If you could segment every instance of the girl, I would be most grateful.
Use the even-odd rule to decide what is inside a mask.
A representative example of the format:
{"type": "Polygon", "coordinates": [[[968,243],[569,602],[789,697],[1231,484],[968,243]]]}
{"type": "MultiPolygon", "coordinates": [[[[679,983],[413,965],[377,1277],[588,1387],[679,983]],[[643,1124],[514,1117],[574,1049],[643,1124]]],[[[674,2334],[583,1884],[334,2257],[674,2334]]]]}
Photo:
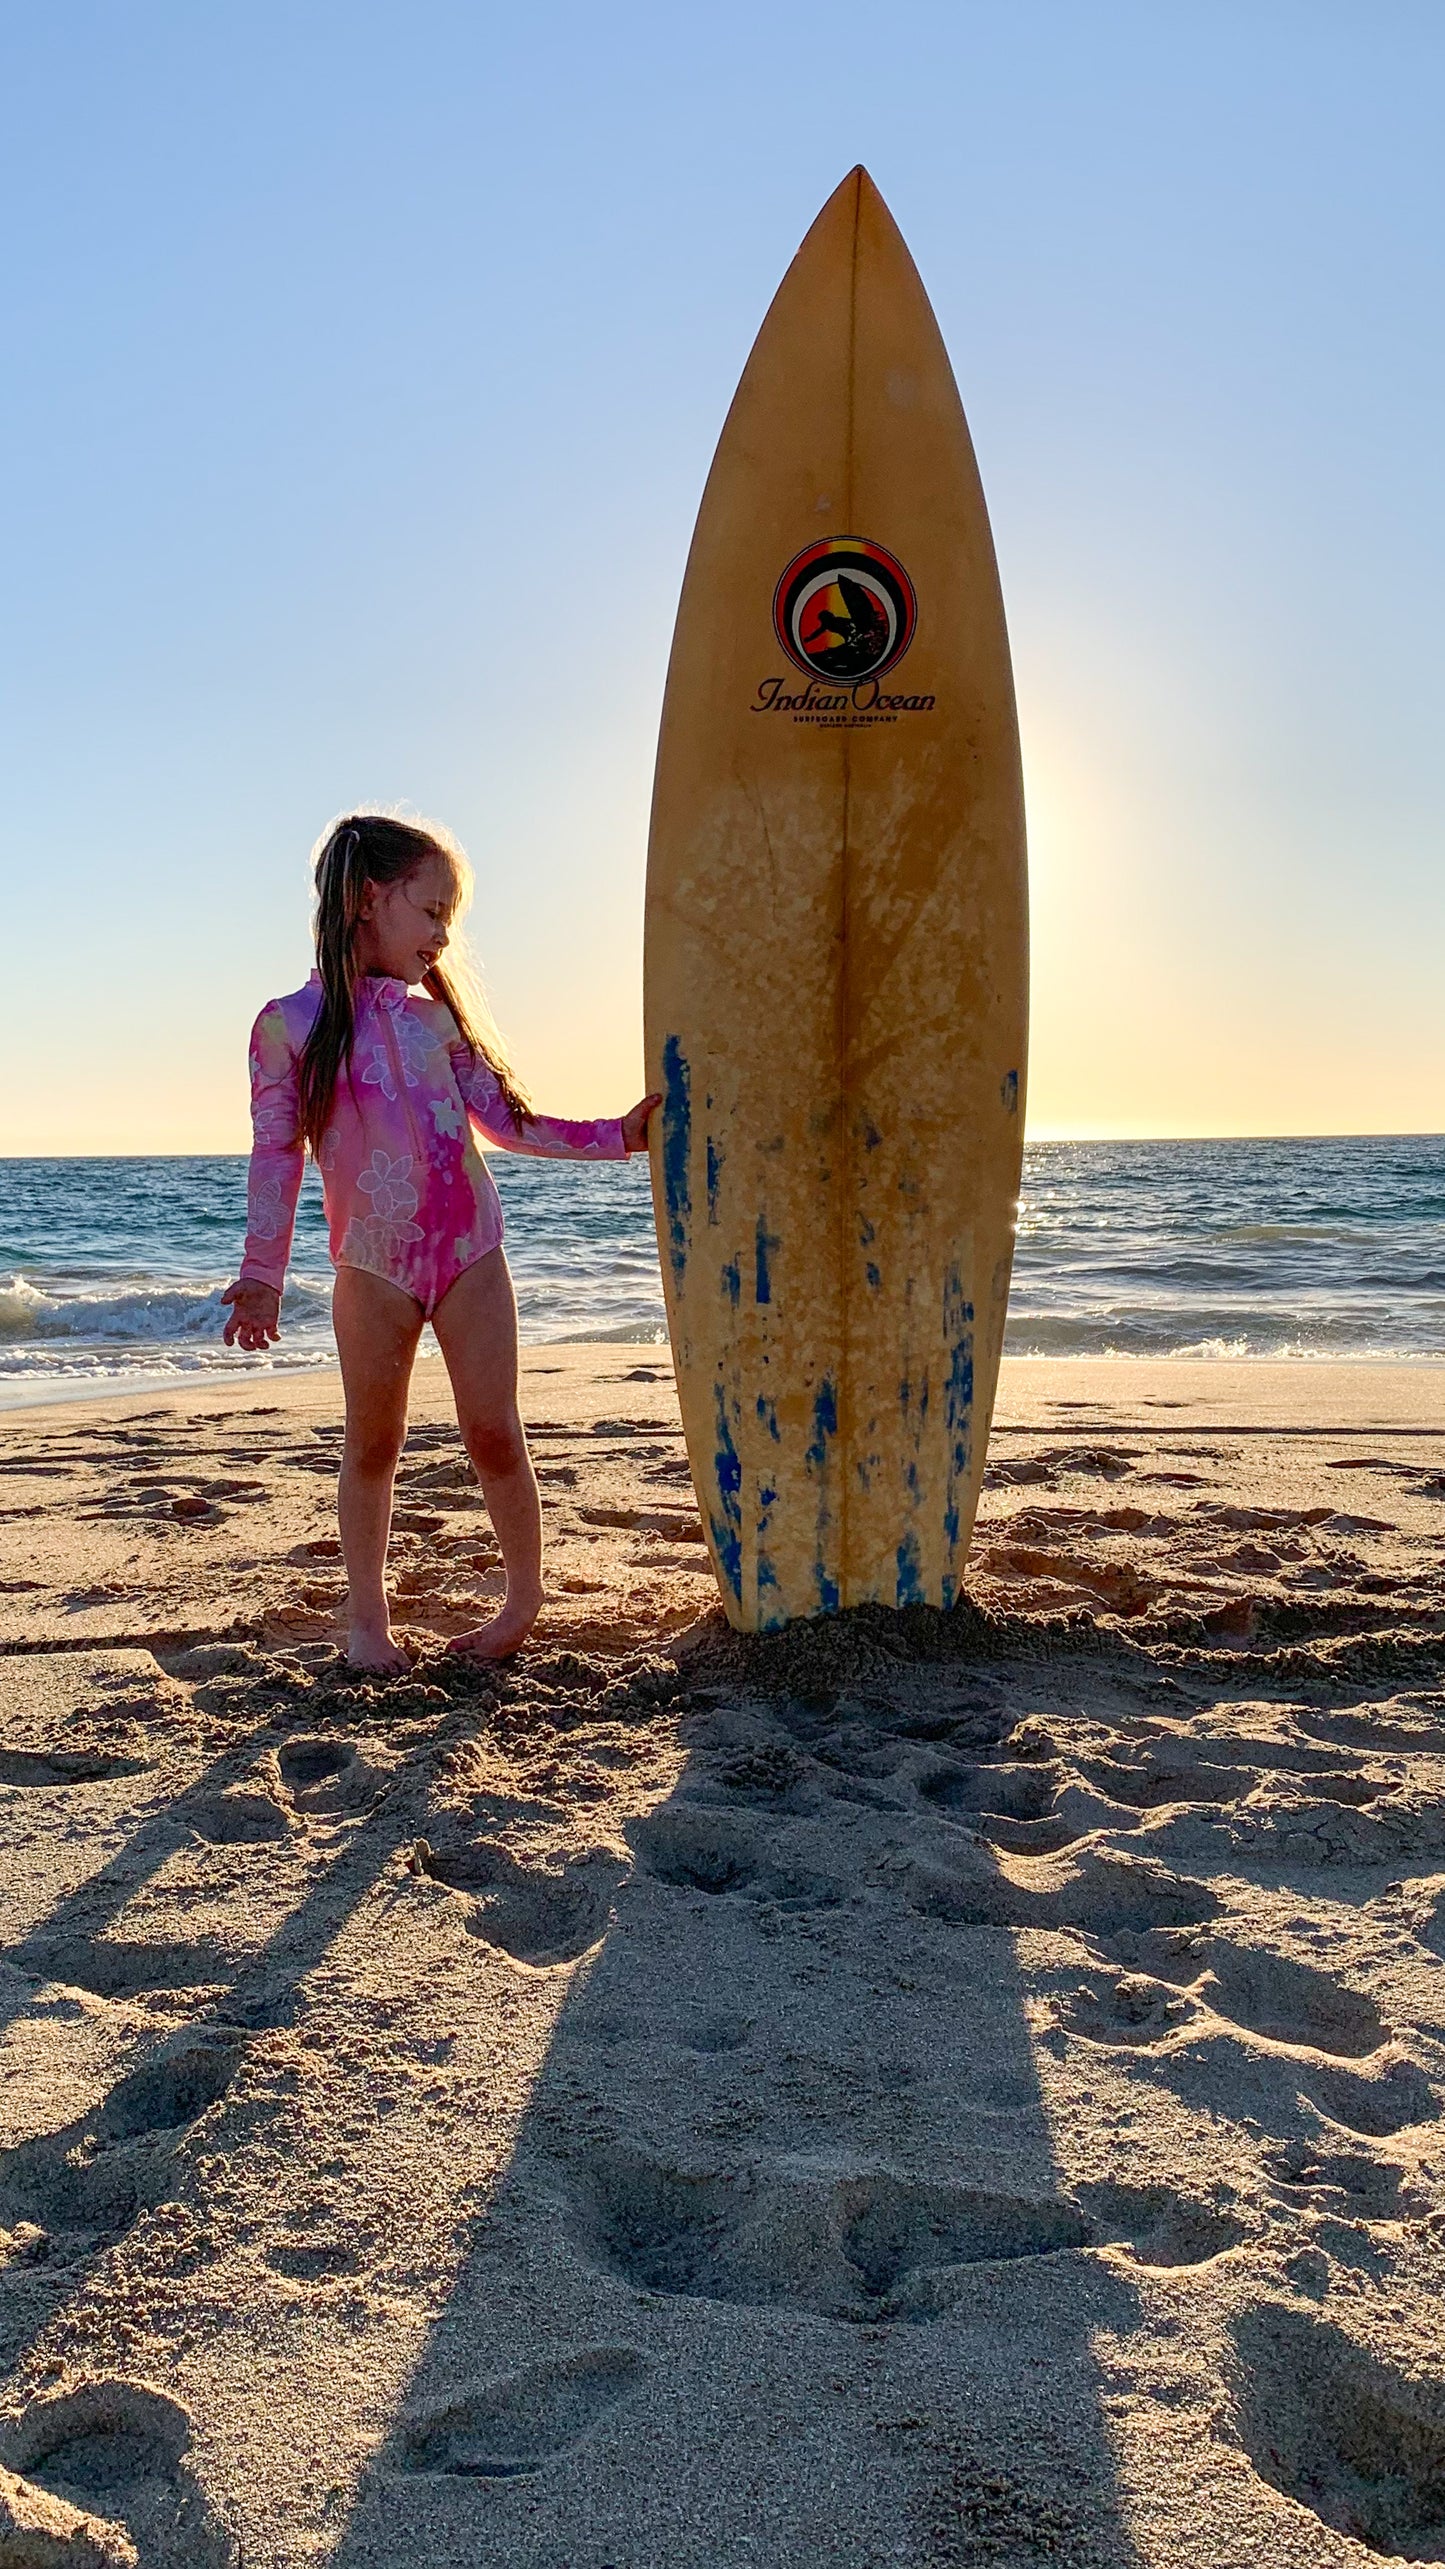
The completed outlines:
{"type": "Polygon", "coordinates": [[[349,1663],[376,1672],[403,1672],[411,1663],[391,1633],[384,1575],[395,1469],[406,1437],[409,1378],[424,1320],[431,1319],[451,1378],[463,1440],[476,1468],[506,1566],[506,1598],[493,1620],[452,1640],[451,1649],[496,1659],[518,1649],[542,1604],[540,1502],[517,1405],[517,1322],[499,1199],[472,1126],[506,1149],[551,1157],[619,1159],[644,1148],[653,1095],[616,1122],[573,1123],[532,1115],[477,999],[442,962],[452,925],[470,895],[471,874],[459,846],[443,831],[363,812],[333,826],[315,856],[317,966],[304,988],[263,1008],[250,1040],[253,1126],[246,1243],[239,1279],[226,1290],[225,1342],[256,1353],[275,1340],[306,1146],[320,1167],[336,1279],[333,1312],[345,1397],[345,1437],[337,1506],[349,1589],[349,1663]]]}

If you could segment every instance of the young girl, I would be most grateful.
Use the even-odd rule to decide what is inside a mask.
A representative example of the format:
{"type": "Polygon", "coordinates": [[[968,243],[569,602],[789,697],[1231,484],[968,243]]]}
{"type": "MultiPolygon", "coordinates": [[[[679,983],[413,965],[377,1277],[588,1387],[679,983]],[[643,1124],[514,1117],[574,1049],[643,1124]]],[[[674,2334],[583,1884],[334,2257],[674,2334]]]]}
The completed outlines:
{"type": "Polygon", "coordinates": [[[453,1640],[452,1649],[494,1659],[517,1650],[542,1605],[540,1502],[517,1405],[517,1324],[499,1198],[472,1127],[510,1151],[562,1158],[618,1159],[645,1148],[651,1096],[618,1121],[574,1123],[533,1115],[479,1009],[441,959],[472,885],[464,855],[445,832],[363,812],[337,822],[315,856],[317,969],[302,989],[263,1008],[250,1040],[253,1126],[246,1243],[239,1279],[228,1288],[225,1342],[256,1353],[275,1340],[306,1146],[319,1164],[336,1276],[333,1313],[345,1395],[345,1436],[338,1495],[340,1532],[349,1585],[350,1663],[358,1668],[397,1673],[411,1664],[391,1632],[384,1577],[395,1469],[406,1437],[409,1382],[422,1324],[431,1319],[451,1378],[462,1437],[476,1468],[506,1566],[506,1598],[493,1620],[453,1640]]]}

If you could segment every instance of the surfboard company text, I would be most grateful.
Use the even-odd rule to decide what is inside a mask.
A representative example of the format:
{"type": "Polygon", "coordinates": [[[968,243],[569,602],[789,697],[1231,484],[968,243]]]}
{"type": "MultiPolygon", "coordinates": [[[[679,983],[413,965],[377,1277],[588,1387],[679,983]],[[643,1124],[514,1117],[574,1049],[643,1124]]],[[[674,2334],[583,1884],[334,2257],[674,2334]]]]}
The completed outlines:
{"type": "Polygon", "coordinates": [[[784,676],[771,676],[760,682],[752,711],[789,714],[795,719],[827,724],[889,721],[901,715],[933,712],[937,701],[932,693],[904,694],[886,692],[874,678],[864,678],[843,689],[822,687],[811,679],[800,691],[790,692],[784,676]]]}

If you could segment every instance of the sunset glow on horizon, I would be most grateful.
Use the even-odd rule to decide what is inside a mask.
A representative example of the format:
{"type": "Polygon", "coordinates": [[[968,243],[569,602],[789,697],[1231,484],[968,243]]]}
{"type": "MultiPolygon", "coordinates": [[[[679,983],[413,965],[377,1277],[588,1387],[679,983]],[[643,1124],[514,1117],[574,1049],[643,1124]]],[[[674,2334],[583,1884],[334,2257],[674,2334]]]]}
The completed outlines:
{"type": "Polygon", "coordinates": [[[11,602],[4,635],[5,871],[12,965],[0,1051],[0,1153],[208,1152],[246,1147],[245,1037],[260,1004],[308,972],[306,850],[333,812],[362,800],[439,815],[469,846],[480,884],[473,929],[499,1020],[538,1103],[564,1114],[615,1111],[639,1092],[642,892],[652,760],[674,610],[700,488],[753,333],[804,229],[850,162],[866,161],[917,259],[954,360],[994,524],[1016,666],[1029,812],[1033,923],[1031,1138],[1433,1131],[1445,1127],[1441,687],[1442,177],[1436,130],[1445,23],[1424,10],[1167,13],[1115,0],[1089,12],[924,5],[879,48],[875,15],[846,0],[817,33],[746,5],[724,25],[641,6],[606,24],[577,7],[509,21],[447,5],[225,23],[167,4],[121,19],[92,3],[7,30],[10,400],[0,429],[11,602]]]}

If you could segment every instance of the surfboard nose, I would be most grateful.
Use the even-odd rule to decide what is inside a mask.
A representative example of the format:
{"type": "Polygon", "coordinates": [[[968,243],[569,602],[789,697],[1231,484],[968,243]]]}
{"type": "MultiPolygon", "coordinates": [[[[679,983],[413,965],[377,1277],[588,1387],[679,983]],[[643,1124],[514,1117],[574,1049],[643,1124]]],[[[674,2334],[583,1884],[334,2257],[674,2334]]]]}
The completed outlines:
{"type": "Polygon", "coordinates": [[[845,175],[820,209],[789,267],[780,295],[804,273],[823,275],[840,262],[855,267],[861,240],[871,241],[872,255],[899,262],[922,296],[923,290],[901,232],[883,193],[864,164],[859,162],[845,175]]]}

